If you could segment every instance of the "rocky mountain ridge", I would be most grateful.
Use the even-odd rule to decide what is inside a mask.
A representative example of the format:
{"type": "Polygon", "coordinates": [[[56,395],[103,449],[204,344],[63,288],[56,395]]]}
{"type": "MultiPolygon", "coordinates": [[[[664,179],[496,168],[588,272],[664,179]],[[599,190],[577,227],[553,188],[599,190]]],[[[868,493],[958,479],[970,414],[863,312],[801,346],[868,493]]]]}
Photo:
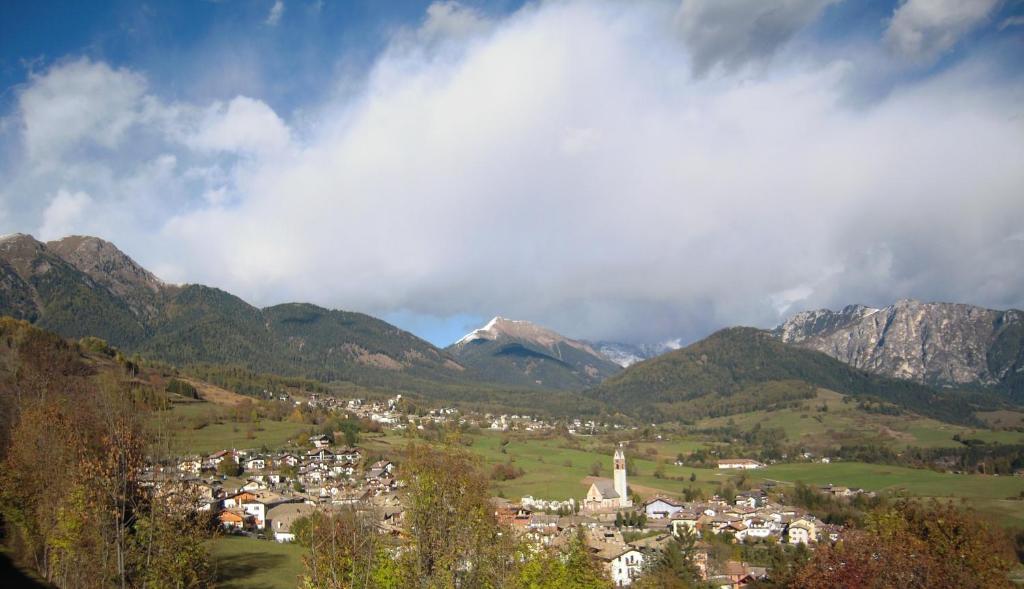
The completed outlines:
{"type": "Polygon", "coordinates": [[[928,384],[943,386],[977,386],[1000,389],[1015,397],[1024,395],[1024,312],[1014,309],[1002,311],[963,304],[927,302],[906,299],[883,308],[850,305],[839,311],[825,309],[798,313],[771,332],[781,341],[821,352],[855,367],[877,374],[928,384]]]}

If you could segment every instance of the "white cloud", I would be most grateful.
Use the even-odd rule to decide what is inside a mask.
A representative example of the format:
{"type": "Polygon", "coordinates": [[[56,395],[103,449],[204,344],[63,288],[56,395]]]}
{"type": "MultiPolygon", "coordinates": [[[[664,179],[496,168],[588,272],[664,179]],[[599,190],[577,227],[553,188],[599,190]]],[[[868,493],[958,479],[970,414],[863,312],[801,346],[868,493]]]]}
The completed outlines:
{"type": "MultiPolygon", "coordinates": [[[[68,150],[46,176],[13,169],[7,184],[0,205],[32,221],[6,230],[46,225],[48,235],[64,231],[37,202],[66,185],[92,195],[80,213],[64,215],[66,230],[97,230],[169,280],[203,282],[225,288],[259,305],[298,299],[382,315],[397,311],[436,317],[510,315],[539,321],[579,337],[657,341],[682,335],[688,339],[725,324],[771,325],[783,313],[812,305],[885,304],[904,295],[1002,306],[1024,304],[1024,275],[1006,271],[1019,265],[1020,227],[1024,226],[1022,82],[970,57],[948,70],[899,83],[881,100],[851,108],[845,92],[855,60],[847,57],[771,60],[756,68],[737,67],[754,52],[716,52],[681,35],[663,18],[676,8],[666,4],[565,1],[532,5],[469,36],[405,34],[376,60],[359,87],[304,112],[302,125],[290,125],[261,100],[242,97],[215,104],[165,103],[143,92],[103,119],[131,118],[129,128],[97,154],[68,150]],[[692,63],[700,51],[716,70],[715,75],[695,75],[692,63]]],[[[63,73],[61,65],[32,79],[27,91],[63,73]]],[[[778,44],[740,40],[744,47],[778,48],[778,44]]]]}
{"type": "Polygon", "coordinates": [[[283,0],[275,0],[265,20],[265,24],[272,26],[276,26],[280,21],[283,16],[285,9],[285,5],[283,0]]]}
{"type": "Polygon", "coordinates": [[[86,218],[87,211],[93,203],[92,199],[86,192],[70,192],[61,188],[45,209],[42,216],[42,223],[38,230],[39,237],[44,240],[51,240],[75,233],[83,233],[83,222],[86,218]]]}
{"type": "Polygon", "coordinates": [[[270,107],[261,101],[242,96],[233,98],[228,104],[217,103],[206,109],[199,123],[197,130],[185,139],[186,143],[195,149],[244,153],[274,154],[285,150],[290,144],[290,132],[287,126],[270,107]]]}
{"type": "Polygon", "coordinates": [[[675,19],[680,35],[690,49],[695,71],[700,75],[718,64],[732,70],[748,62],[766,59],[795,35],[818,18],[824,8],[839,0],[682,0],[675,19]]]}
{"type": "Polygon", "coordinates": [[[451,0],[433,2],[427,9],[425,19],[418,32],[421,38],[428,41],[432,41],[440,39],[463,38],[478,34],[489,29],[492,24],[476,10],[451,0]]]}
{"type": "Polygon", "coordinates": [[[140,99],[147,88],[143,76],[123,69],[113,69],[104,63],[83,58],[51,69],[44,75],[32,75],[28,88],[19,94],[18,103],[24,127],[24,139],[29,157],[35,160],[53,158],[66,151],[84,143],[110,149],[116,148],[128,130],[140,117],[140,99]]]}
{"type": "Polygon", "coordinates": [[[1019,192],[1024,173],[1013,161],[1024,145],[1020,126],[1006,123],[1021,88],[1002,88],[972,65],[898,89],[873,107],[851,111],[842,95],[849,63],[788,63],[756,76],[691,77],[684,49],[669,30],[655,36],[657,11],[623,10],[617,5],[559,2],[502,22],[483,42],[476,40],[462,53],[392,52],[376,64],[359,98],[325,106],[300,158],[264,167],[241,180],[239,206],[179,216],[166,229],[178,244],[202,244],[182,255],[202,274],[263,300],[305,299],[380,313],[397,307],[435,315],[504,313],[536,319],[582,336],[621,336],[642,331],[653,338],[730,323],[770,323],[788,306],[872,302],[908,295],[975,301],[1020,300],[1024,276],[999,289],[984,290],[983,274],[1002,271],[973,259],[983,254],[1004,265],[1008,254],[977,228],[998,232],[1024,218],[1019,192]],[[937,231],[964,251],[931,247],[937,231]]]}
{"type": "Polygon", "coordinates": [[[986,21],[1000,3],[1000,0],[905,0],[895,11],[885,34],[887,42],[896,53],[912,61],[929,63],[953,48],[961,38],[986,21]]]}

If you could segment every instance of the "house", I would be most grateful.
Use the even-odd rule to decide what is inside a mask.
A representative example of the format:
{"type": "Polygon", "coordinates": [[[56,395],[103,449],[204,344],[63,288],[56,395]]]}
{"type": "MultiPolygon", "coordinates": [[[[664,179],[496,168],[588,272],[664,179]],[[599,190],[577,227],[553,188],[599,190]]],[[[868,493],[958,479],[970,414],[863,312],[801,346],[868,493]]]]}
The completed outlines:
{"type": "Polygon", "coordinates": [[[233,459],[237,464],[239,460],[235,452],[230,450],[221,450],[208,456],[204,462],[203,466],[206,468],[216,468],[221,462],[227,458],[233,459]]]}
{"type": "Polygon", "coordinates": [[[244,464],[244,468],[248,471],[259,470],[264,470],[266,467],[266,462],[264,458],[258,457],[253,457],[246,460],[244,464]]]}
{"type": "Polygon", "coordinates": [[[394,464],[391,462],[386,460],[378,461],[371,465],[370,470],[373,471],[383,471],[388,475],[392,474],[395,468],[394,464]]]}
{"type": "Polygon", "coordinates": [[[763,468],[765,465],[757,461],[748,459],[727,459],[718,461],[718,469],[752,469],[763,468]]]}
{"type": "Polygon", "coordinates": [[[683,509],[683,505],[674,499],[663,497],[656,497],[647,501],[644,505],[644,509],[646,514],[649,519],[659,519],[671,517],[683,509]]]}
{"type": "Polygon", "coordinates": [[[736,561],[727,561],[722,568],[719,575],[713,577],[709,580],[713,586],[732,589],[742,587],[747,585],[766,576],[766,570],[762,567],[751,567],[747,563],[736,561]]]}
{"type": "Polygon", "coordinates": [[[295,521],[310,514],[315,510],[314,506],[304,503],[286,503],[272,507],[267,513],[267,519],[268,527],[272,530],[275,540],[280,543],[295,541],[295,537],[292,532],[291,528],[295,521]]]}
{"type": "Polygon", "coordinates": [[[317,449],[321,449],[329,447],[333,442],[332,437],[325,435],[321,435],[317,436],[311,436],[308,441],[317,449]]]}
{"type": "Polygon", "coordinates": [[[257,529],[262,529],[265,527],[266,517],[266,506],[263,502],[256,500],[251,500],[241,503],[241,509],[246,515],[251,516],[254,524],[257,529]]]}
{"type": "Polygon", "coordinates": [[[597,552],[598,559],[603,561],[614,586],[619,587],[628,586],[642,574],[645,557],[641,551],[627,545],[611,545],[597,552]]]}
{"type": "Polygon", "coordinates": [[[242,512],[234,510],[224,510],[218,516],[218,520],[221,527],[226,530],[240,530],[244,529],[245,523],[245,517],[242,512]]]}
{"type": "Polygon", "coordinates": [[[696,514],[688,512],[677,512],[672,518],[670,524],[672,532],[675,536],[681,536],[684,534],[692,534],[697,532],[697,526],[700,516],[696,514]]]}
{"type": "Polygon", "coordinates": [[[745,536],[751,538],[763,539],[771,536],[775,527],[772,521],[759,517],[754,517],[749,520],[745,536]]]}
{"type": "Polygon", "coordinates": [[[790,522],[786,529],[785,536],[787,541],[791,544],[806,544],[817,541],[815,524],[805,519],[801,518],[790,522]]]}
{"type": "Polygon", "coordinates": [[[722,532],[731,533],[736,541],[742,541],[746,538],[748,527],[741,521],[733,521],[723,528],[722,527],[722,532]]]}
{"type": "Polygon", "coordinates": [[[202,467],[202,462],[199,458],[193,457],[184,460],[178,464],[178,470],[182,472],[187,472],[198,475],[202,467]]]}
{"type": "Polygon", "coordinates": [[[257,495],[250,491],[241,491],[224,499],[224,507],[228,509],[238,507],[243,503],[249,501],[254,501],[258,499],[257,495]]]}
{"type": "Polygon", "coordinates": [[[338,451],[335,455],[337,460],[345,462],[357,462],[361,456],[360,449],[347,447],[338,451]]]}
{"type": "Polygon", "coordinates": [[[283,463],[289,466],[294,467],[300,463],[300,459],[296,455],[288,453],[290,454],[285,454],[280,457],[279,463],[283,463]]]}
{"type": "Polygon", "coordinates": [[[239,490],[246,491],[254,491],[263,490],[267,489],[268,485],[262,481],[257,478],[252,478],[245,484],[239,490]]]}
{"type": "Polygon", "coordinates": [[[322,462],[330,461],[334,461],[334,453],[329,449],[325,447],[318,447],[318,448],[311,450],[305,455],[308,460],[314,460],[322,462]]]}

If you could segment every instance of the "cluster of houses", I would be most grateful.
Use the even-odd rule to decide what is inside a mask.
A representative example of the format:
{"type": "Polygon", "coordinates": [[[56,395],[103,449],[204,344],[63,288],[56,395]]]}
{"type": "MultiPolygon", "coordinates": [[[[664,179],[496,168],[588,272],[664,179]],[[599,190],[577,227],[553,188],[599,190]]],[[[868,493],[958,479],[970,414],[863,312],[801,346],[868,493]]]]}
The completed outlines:
{"type": "Polygon", "coordinates": [[[175,490],[186,486],[195,498],[196,509],[215,512],[224,530],[263,533],[270,527],[276,541],[289,541],[293,539],[290,533],[291,522],[319,506],[343,506],[377,504],[384,506],[398,504],[395,495],[401,485],[394,477],[395,465],[386,459],[367,464],[364,451],[353,447],[333,447],[330,436],[314,436],[309,439],[310,448],[300,452],[282,452],[265,454],[241,450],[222,450],[204,457],[188,457],[180,461],[174,469],[154,469],[148,473],[148,480],[159,489],[168,482],[175,490]],[[241,470],[240,476],[228,478],[220,473],[223,461],[233,461],[241,470]]]}
{"type": "Polygon", "coordinates": [[[838,527],[824,524],[799,509],[765,502],[756,507],[750,507],[750,501],[763,499],[757,490],[740,494],[733,503],[717,497],[705,502],[683,503],[667,497],[654,497],[639,507],[646,515],[645,534],[639,539],[626,541],[620,528],[616,526],[617,511],[610,509],[593,510],[561,516],[534,510],[521,503],[512,503],[506,500],[494,499],[495,512],[499,520],[510,525],[538,547],[561,547],[571,541],[581,528],[587,546],[595,558],[602,562],[608,575],[616,586],[628,586],[642,575],[646,567],[657,561],[669,543],[682,534],[690,534],[696,537],[694,562],[703,580],[717,587],[739,587],[766,574],[766,569],[731,561],[717,566],[709,560],[710,544],[704,541],[711,535],[727,534],[733,543],[773,537],[782,543],[810,545],[820,541],[837,541],[842,530],[838,527]]]}
{"type": "MultiPolygon", "coordinates": [[[[811,545],[820,541],[836,542],[843,530],[821,522],[799,508],[773,503],[763,489],[740,492],[734,497],[687,503],[661,495],[635,505],[628,486],[626,460],[621,446],[613,454],[613,479],[595,479],[582,500],[551,501],[524,496],[519,503],[493,498],[495,516],[538,547],[557,547],[571,541],[581,533],[594,558],[602,562],[615,586],[630,586],[676,537],[686,534],[696,538],[694,562],[703,579],[715,587],[740,587],[766,575],[765,569],[734,561],[719,563],[710,561],[710,535],[725,535],[731,543],[773,539],[779,543],[811,545]],[[646,515],[645,529],[622,535],[623,511],[646,515]]],[[[373,514],[382,533],[400,535],[404,511],[403,486],[395,477],[395,465],[385,460],[370,463],[361,448],[335,446],[330,436],[313,436],[304,451],[267,453],[224,450],[202,457],[190,457],[180,461],[175,470],[151,471],[153,485],[187,485],[197,497],[196,508],[213,512],[224,530],[251,532],[282,542],[295,541],[293,523],[317,510],[356,509],[373,514]],[[241,476],[226,478],[219,466],[228,459],[243,468],[241,476]]],[[[386,405],[348,401],[347,410],[397,411],[398,399],[386,405]]],[[[748,469],[762,466],[754,460],[721,460],[719,468],[748,469]]],[[[860,491],[829,485],[820,491],[846,497],[860,491]]],[[[529,417],[515,416],[499,423],[511,423],[529,417]]],[[[454,413],[439,413],[440,417],[453,417],[454,413]]]]}
{"type": "MultiPolygon", "coordinates": [[[[820,541],[837,542],[842,531],[840,527],[822,523],[802,509],[770,502],[768,493],[762,489],[744,491],[729,499],[717,497],[701,502],[684,502],[668,497],[656,496],[635,507],[627,494],[626,464],[622,448],[617,448],[613,457],[613,479],[599,479],[593,482],[578,512],[565,510],[566,515],[551,515],[551,508],[574,505],[574,501],[550,502],[526,497],[518,504],[495,498],[496,515],[538,546],[559,546],[569,542],[582,528],[584,540],[594,557],[603,563],[609,576],[616,586],[628,586],[643,574],[645,567],[656,561],[673,538],[687,534],[696,538],[694,562],[703,580],[716,587],[740,587],[766,575],[764,567],[753,567],[741,562],[712,563],[709,558],[710,546],[706,541],[713,535],[724,535],[731,542],[749,542],[771,538],[778,543],[812,545],[820,541]],[[639,539],[626,541],[620,528],[623,510],[643,513],[646,517],[645,530],[639,539]]],[[[838,489],[842,487],[828,487],[821,490],[838,489]]]]}

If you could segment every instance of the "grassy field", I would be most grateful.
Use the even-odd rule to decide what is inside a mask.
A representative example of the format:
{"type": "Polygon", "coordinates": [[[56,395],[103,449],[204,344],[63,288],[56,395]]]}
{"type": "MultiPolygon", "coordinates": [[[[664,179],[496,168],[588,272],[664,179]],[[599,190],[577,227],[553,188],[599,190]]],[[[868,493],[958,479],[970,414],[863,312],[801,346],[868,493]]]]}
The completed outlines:
{"type": "MultiPolygon", "coordinates": [[[[991,515],[1006,525],[1024,525],[1024,501],[1010,499],[1024,493],[1024,477],[1005,477],[974,475],[954,475],[919,469],[858,463],[798,463],[777,465],[749,473],[754,481],[771,480],[790,485],[798,481],[821,485],[829,483],[876,491],[902,492],[923,497],[963,499],[980,511],[991,515]]],[[[493,483],[494,492],[514,501],[525,495],[548,499],[583,498],[588,486],[584,481],[590,474],[591,464],[600,463],[600,476],[611,477],[611,446],[602,446],[594,440],[583,439],[579,449],[565,447],[565,441],[559,438],[541,439],[486,432],[469,437],[474,441],[467,449],[480,456],[487,466],[510,461],[526,473],[521,477],[510,481],[493,483]],[[509,441],[502,452],[502,439],[509,441]]],[[[640,473],[629,477],[630,485],[646,497],[657,492],[677,497],[690,484],[712,494],[738,473],[714,469],[697,469],[665,464],[665,478],[653,477],[657,462],[645,457],[644,449],[654,446],[658,456],[674,457],[687,441],[639,443],[640,455],[632,450],[629,461],[640,473]],[[690,475],[696,475],[696,482],[690,483],[690,475]]],[[[384,453],[405,446],[407,439],[389,433],[364,438],[364,445],[384,453]]]]}
{"type": "Polygon", "coordinates": [[[830,464],[805,463],[776,465],[754,472],[755,478],[788,482],[803,481],[807,483],[821,485],[830,483],[873,491],[902,491],[913,496],[962,499],[979,511],[989,514],[1006,525],[1024,525],[1024,501],[1011,498],[1020,496],[1024,489],[1024,477],[1005,477],[981,475],[960,475],[892,466],[857,463],[836,463],[830,464]]]}
{"type": "Polygon", "coordinates": [[[219,578],[218,587],[226,589],[244,588],[251,589],[294,589],[298,584],[298,578],[303,569],[302,560],[303,549],[295,544],[279,544],[273,541],[252,539],[245,537],[225,536],[210,542],[211,556],[219,578]]]}
{"type": "Polygon", "coordinates": [[[705,428],[720,427],[731,424],[747,431],[758,424],[763,428],[782,428],[791,442],[799,442],[809,449],[818,450],[838,444],[869,444],[886,443],[895,447],[954,447],[960,444],[952,438],[957,434],[964,438],[980,439],[987,442],[1012,443],[1024,443],[1024,432],[966,428],[916,416],[904,415],[893,416],[870,413],[857,409],[855,403],[844,403],[842,395],[827,390],[819,390],[817,398],[805,401],[799,407],[768,412],[762,411],[702,420],[698,425],[705,428]]]}
{"type": "MultiPolygon", "coordinates": [[[[487,432],[469,437],[473,444],[466,449],[481,457],[488,468],[496,464],[511,462],[526,473],[518,479],[493,483],[494,492],[514,500],[526,495],[547,499],[583,498],[590,484],[583,481],[591,474],[592,465],[599,464],[599,476],[611,478],[612,474],[612,447],[587,438],[580,439],[580,448],[566,447],[566,440],[559,438],[543,439],[487,432]],[[510,440],[502,453],[502,439],[510,440]]],[[[696,473],[697,481],[692,485],[712,492],[727,477],[715,469],[697,469],[675,466],[671,462],[683,446],[698,447],[700,442],[659,442],[642,444],[643,448],[655,446],[657,454],[653,459],[644,455],[631,457],[631,464],[640,474],[630,476],[630,481],[641,495],[661,493],[677,496],[690,484],[689,477],[696,473]],[[666,478],[660,479],[653,476],[657,465],[657,457],[669,459],[665,465],[666,478]]],[[[409,440],[389,433],[384,435],[365,436],[362,444],[373,450],[384,452],[403,447],[409,440]]]]}
{"type": "Polygon", "coordinates": [[[238,449],[267,447],[272,449],[285,446],[289,439],[310,429],[309,424],[264,420],[254,423],[236,423],[225,417],[223,409],[211,403],[195,402],[173,405],[171,409],[156,413],[153,417],[153,427],[164,429],[171,441],[171,450],[177,453],[208,454],[221,449],[238,449]],[[196,430],[197,424],[202,422],[207,423],[196,430]],[[216,423],[220,419],[223,423],[216,423]]]}

